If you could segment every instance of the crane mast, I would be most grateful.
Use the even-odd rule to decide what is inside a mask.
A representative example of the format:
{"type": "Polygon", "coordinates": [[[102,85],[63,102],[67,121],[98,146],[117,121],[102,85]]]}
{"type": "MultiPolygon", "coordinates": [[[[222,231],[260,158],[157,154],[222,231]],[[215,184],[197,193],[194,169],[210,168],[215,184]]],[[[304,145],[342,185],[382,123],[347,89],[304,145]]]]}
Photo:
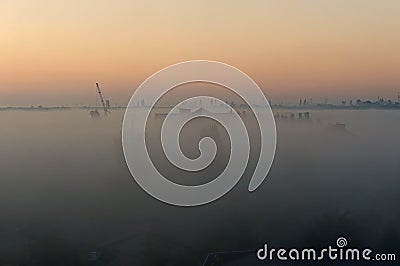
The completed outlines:
{"type": "Polygon", "coordinates": [[[108,112],[109,114],[109,111],[105,103],[101,90],[97,82],[96,83],[97,91],[99,95],[103,108],[105,114],[106,116],[108,112]]]}

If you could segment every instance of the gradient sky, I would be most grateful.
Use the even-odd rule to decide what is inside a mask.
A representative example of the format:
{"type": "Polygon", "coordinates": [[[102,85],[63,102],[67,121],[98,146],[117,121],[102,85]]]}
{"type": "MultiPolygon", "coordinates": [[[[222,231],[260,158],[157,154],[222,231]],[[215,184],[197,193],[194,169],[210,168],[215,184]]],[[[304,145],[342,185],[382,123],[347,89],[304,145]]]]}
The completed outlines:
{"type": "Polygon", "coordinates": [[[225,62],[237,67],[250,75],[273,101],[297,102],[298,98],[307,96],[318,101],[327,97],[333,101],[358,97],[375,99],[379,96],[395,98],[400,87],[400,1],[354,1],[350,0],[324,1],[234,1],[230,0],[184,1],[177,0],[161,1],[110,1],[106,0],[88,1],[60,1],[44,0],[38,1],[0,0],[0,105],[24,105],[93,104],[95,100],[94,91],[94,82],[99,81],[107,97],[118,103],[127,103],[134,90],[145,78],[162,68],[174,63],[195,59],[207,59],[225,62]]]}

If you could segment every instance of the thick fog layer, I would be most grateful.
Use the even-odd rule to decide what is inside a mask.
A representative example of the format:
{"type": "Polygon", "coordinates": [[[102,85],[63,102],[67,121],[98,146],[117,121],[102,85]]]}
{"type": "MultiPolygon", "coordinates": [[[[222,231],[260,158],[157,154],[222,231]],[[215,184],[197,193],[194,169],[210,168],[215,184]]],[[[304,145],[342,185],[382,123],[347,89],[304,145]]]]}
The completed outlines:
{"type": "MultiPolygon", "coordinates": [[[[223,198],[204,206],[189,208],[171,206],[158,201],[141,190],[130,175],[123,156],[121,138],[123,110],[114,110],[106,117],[92,119],[87,110],[67,110],[63,111],[0,111],[1,138],[0,148],[0,263],[18,263],[22,265],[88,265],[92,251],[99,255],[98,265],[199,265],[209,253],[220,251],[256,250],[266,242],[274,246],[299,247],[333,245],[339,236],[345,236],[351,246],[368,247],[388,252],[400,247],[400,211],[398,205],[400,201],[400,112],[368,110],[358,111],[310,111],[310,119],[298,119],[298,112],[293,110],[275,110],[278,140],[275,161],[267,178],[261,187],[251,194],[247,190],[258,149],[258,133],[250,121],[252,152],[249,168],[237,186],[223,198]],[[290,119],[291,111],[296,117],[290,119]]],[[[185,155],[194,158],[198,155],[197,144],[202,136],[215,137],[219,150],[214,165],[207,169],[207,174],[198,174],[190,179],[184,174],[170,166],[161,153],[157,132],[163,120],[154,114],[150,124],[151,156],[159,167],[177,182],[191,184],[208,182],[224,168],[229,152],[226,133],[221,126],[211,121],[197,121],[197,129],[185,127],[182,133],[181,145],[185,155]]],[[[244,118],[251,121],[252,117],[247,113],[244,118]]]]}

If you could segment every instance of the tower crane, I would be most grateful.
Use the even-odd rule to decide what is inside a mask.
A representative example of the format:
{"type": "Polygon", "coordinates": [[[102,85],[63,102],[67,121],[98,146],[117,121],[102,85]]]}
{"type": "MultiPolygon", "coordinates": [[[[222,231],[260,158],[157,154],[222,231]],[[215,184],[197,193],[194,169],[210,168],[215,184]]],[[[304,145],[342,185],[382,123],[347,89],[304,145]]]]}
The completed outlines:
{"type": "Polygon", "coordinates": [[[105,103],[101,90],[98,83],[96,82],[97,91],[99,95],[103,108],[105,114],[106,116],[109,112],[109,111],[105,103]]]}

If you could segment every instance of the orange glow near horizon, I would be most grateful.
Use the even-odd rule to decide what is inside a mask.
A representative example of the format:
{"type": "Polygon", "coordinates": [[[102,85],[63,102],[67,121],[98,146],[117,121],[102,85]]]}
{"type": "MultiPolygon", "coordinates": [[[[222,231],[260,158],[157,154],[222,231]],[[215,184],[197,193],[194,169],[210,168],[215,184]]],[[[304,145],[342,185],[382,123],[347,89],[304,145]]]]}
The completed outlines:
{"type": "Polygon", "coordinates": [[[92,100],[94,82],[98,81],[108,88],[107,94],[121,102],[127,102],[133,89],[147,77],[162,68],[175,63],[195,59],[206,59],[224,62],[237,67],[251,76],[272,99],[283,100],[304,96],[311,97],[394,97],[400,88],[400,2],[395,0],[373,1],[350,0],[326,1],[200,1],[159,1],[155,2],[115,1],[22,1],[5,0],[0,3],[0,36],[0,105],[26,104],[39,101],[61,103],[92,100]]]}

